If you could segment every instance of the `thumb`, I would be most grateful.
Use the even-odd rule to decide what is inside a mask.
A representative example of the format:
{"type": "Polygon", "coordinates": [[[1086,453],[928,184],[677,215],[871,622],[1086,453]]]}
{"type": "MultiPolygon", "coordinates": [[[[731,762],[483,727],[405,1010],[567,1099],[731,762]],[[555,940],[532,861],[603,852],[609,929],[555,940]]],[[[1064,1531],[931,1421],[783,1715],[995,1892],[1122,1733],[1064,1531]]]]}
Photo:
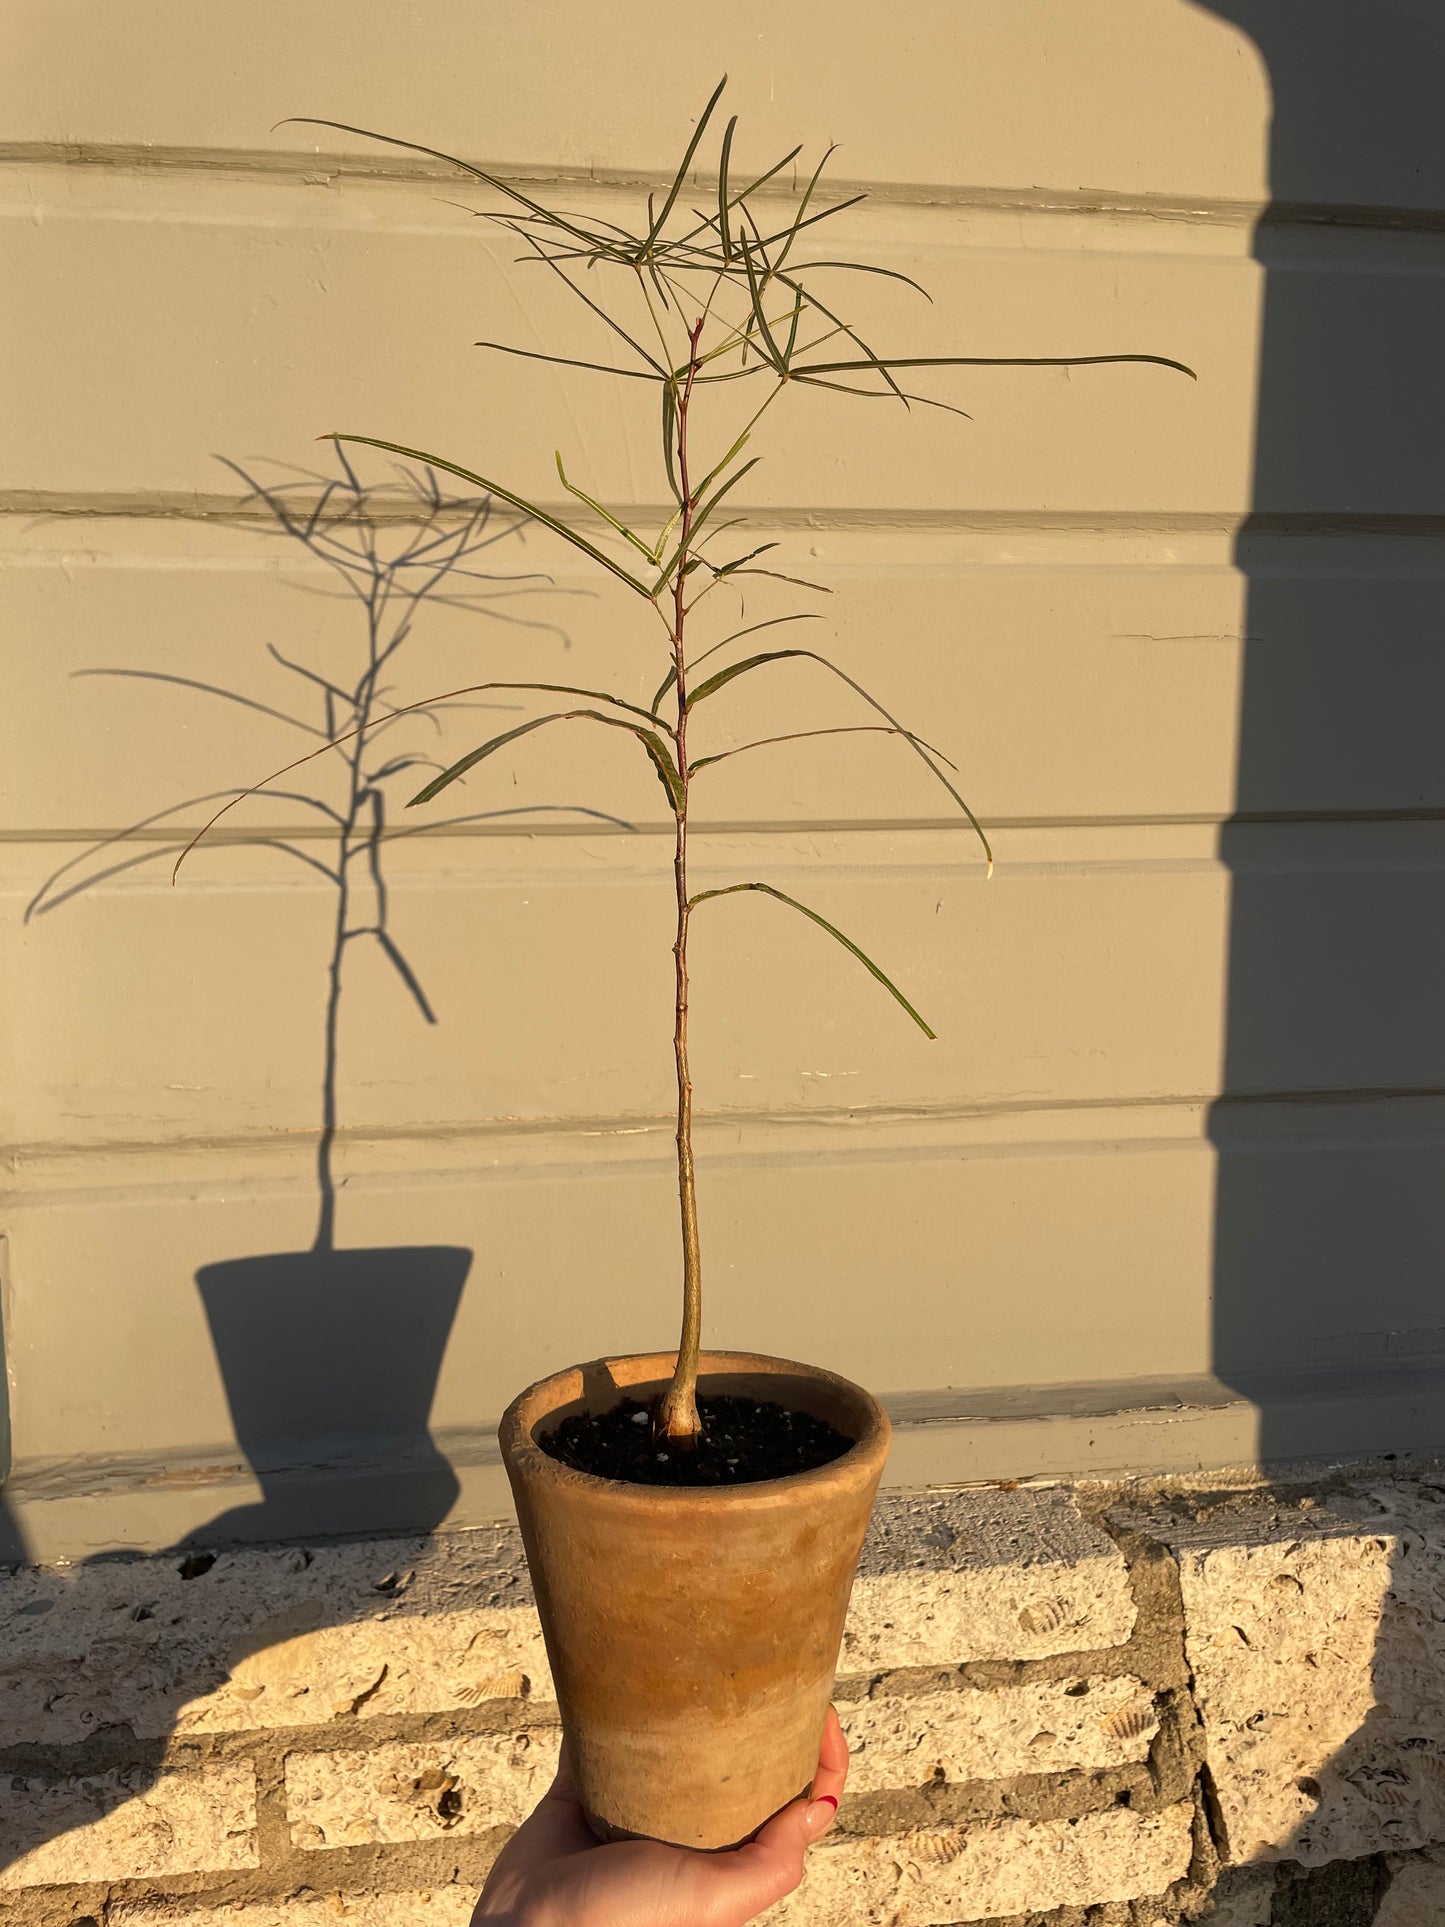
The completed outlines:
{"type": "Polygon", "coordinates": [[[729,1854],[716,1856],[711,1864],[716,1873],[715,1898],[728,1912],[715,1918],[745,1922],[796,1889],[802,1879],[805,1850],[826,1833],[836,1815],[837,1801],[830,1795],[813,1800],[800,1798],[774,1816],[749,1843],[729,1854]]]}

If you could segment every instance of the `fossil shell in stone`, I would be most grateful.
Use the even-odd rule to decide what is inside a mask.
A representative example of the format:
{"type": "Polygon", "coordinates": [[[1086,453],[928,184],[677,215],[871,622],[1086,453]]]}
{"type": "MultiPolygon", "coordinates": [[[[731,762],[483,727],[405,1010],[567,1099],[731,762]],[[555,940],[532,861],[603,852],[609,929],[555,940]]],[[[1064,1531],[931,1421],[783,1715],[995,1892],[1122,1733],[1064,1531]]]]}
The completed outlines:
{"type": "Polygon", "coordinates": [[[1146,1702],[1120,1708],[1100,1718],[1098,1724],[1108,1738],[1118,1741],[1128,1741],[1139,1737],[1157,1727],[1157,1716],[1152,1704],[1146,1702]]]}
{"type": "Polygon", "coordinates": [[[904,1856],[922,1863],[934,1865],[947,1865],[964,1850],[965,1840],[960,1829],[939,1830],[915,1830],[904,1836],[898,1845],[904,1856]]]}
{"type": "Polygon", "coordinates": [[[1057,1597],[1051,1597],[1023,1608],[1019,1614],[1019,1624],[1026,1633],[1037,1636],[1051,1633],[1059,1629],[1069,1622],[1073,1614],[1072,1601],[1057,1597]]]}
{"type": "Polygon", "coordinates": [[[1407,1778],[1390,1771],[1379,1773],[1365,1770],[1355,1774],[1344,1776],[1347,1783],[1365,1799],[1375,1805],[1391,1808],[1401,1808],[1413,1804],[1412,1788],[1407,1778]]]}

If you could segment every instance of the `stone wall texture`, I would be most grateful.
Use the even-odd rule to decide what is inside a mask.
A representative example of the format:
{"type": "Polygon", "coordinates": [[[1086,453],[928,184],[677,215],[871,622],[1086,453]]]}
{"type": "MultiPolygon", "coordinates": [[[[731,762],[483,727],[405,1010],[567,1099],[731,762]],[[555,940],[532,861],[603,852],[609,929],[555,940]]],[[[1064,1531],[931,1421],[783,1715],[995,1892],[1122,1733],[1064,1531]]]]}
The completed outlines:
{"type": "MultiPolygon", "coordinates": [[[[779,1927],[946,1927],[969,1922],[1104,1927],[1426,1927],[1445,1918],[1445,1475],[1382,1478],[1359,1472],[1285,1485],[1215,1475],[1205,1486],[1000,1488],[887,1497],[860,1568],[836,1694],[854,1761],[835,1831],[812,1855],[804,1886],[767,1917],[779,1927]]],[[[418,1539],[189,1553],[12,1571],[0,1581],[0,1922],[17,1927],[201,1927],[462,1926],[495,1854],[552,1776],[561,1733],[517,1535],[501,1528],[418,1539]]]]}

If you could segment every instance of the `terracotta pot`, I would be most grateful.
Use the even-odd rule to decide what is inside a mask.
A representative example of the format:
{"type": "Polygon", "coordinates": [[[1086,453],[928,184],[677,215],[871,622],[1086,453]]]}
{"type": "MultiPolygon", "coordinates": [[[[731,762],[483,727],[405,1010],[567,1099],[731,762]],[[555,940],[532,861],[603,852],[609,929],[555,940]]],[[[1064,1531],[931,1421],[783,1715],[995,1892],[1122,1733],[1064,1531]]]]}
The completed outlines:
{"type": "Polygon", "coordinates": [[[813,1776],[852,1580],[889,1444],[889,1420],[871,1395],[839,1376],[804,1365],[749,1354],[703,1353],[700,1389],[771,1400],[826,1420],[856,1443],[840,1459],[810,1472],[729,1488],[655,1488],[579,1473],[542,1452],[535,1441],[572,1413],[605,1411],[629,1395],[645,1399],[667,1386],[675,1354],[614,1358],[565,1371],[528,1388],[507,1410],[498,1432],[529,1560],[569,1752],[589,1820],[602,1839],[638,1835],[702,1849],[736,1845],[808,1786],[813,1776]]]}

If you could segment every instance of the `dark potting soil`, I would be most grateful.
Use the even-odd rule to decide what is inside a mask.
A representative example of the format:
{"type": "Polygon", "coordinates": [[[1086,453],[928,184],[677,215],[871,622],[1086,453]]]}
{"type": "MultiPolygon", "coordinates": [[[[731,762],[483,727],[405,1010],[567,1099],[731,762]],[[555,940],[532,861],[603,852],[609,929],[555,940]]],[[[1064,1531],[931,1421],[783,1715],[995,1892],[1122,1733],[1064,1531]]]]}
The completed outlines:
{"type": "Polygon", "coordinates": [[[630,1398],[602,1415],[579,1414],[566,1419],[537,1443],[551,1456],[579,1471],[626,1482],[662,1486],[715,1486],[752,1483],[815,1469],[840,1457],[854,1443],[823,1421],[772,1402],[743,1397],[703,1395],[696,1400],[703,1431],[691,1449],[683,1451],[653,1436],[653,1420],[660,1398],[643,1403],[630,1398]]]}

